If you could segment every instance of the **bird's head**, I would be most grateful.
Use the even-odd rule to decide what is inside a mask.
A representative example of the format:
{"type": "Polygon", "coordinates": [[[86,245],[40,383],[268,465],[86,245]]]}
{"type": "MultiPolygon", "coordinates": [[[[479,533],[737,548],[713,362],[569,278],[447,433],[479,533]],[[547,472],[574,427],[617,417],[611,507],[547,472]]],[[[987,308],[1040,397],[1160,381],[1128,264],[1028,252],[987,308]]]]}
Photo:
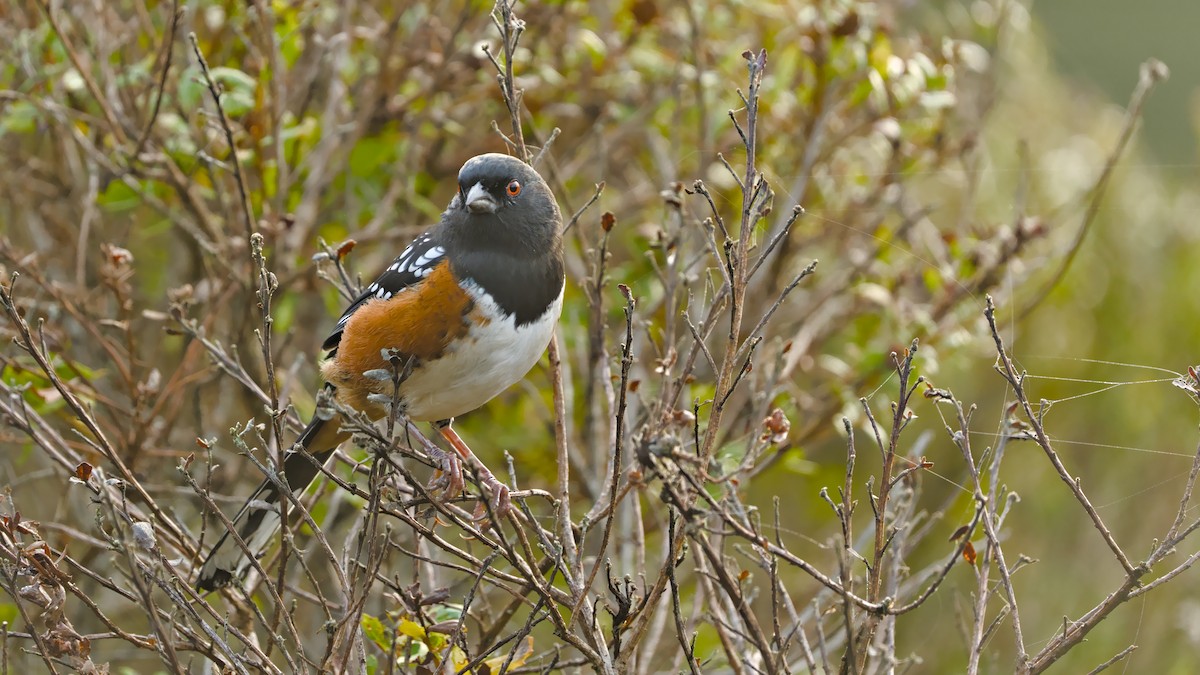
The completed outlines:
{"type": "Polygon", "coordinates": [[[451,230],[472,231],[473,235],[485,237],[498,243],[507,242],[525,244],[556,242],[560,236],[562,221],[556,201],[545,181],[532,167],[513,157],[496,153],[475,156],[464,164],[458,175],[458,190],[443,218],[451,230]]]}

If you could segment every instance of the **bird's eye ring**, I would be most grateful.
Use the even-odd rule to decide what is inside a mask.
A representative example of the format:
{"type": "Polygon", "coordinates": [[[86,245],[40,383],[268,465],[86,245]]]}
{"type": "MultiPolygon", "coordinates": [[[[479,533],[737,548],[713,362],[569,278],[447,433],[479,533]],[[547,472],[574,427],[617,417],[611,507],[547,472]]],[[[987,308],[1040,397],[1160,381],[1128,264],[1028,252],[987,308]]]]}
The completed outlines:
{"type": "Polygon", "coordinates": [[[516,197],[521,193],[522,187],[519,181],[514,179],[508,183],[506,188],[506,192],[509,197],[516,197]]]}

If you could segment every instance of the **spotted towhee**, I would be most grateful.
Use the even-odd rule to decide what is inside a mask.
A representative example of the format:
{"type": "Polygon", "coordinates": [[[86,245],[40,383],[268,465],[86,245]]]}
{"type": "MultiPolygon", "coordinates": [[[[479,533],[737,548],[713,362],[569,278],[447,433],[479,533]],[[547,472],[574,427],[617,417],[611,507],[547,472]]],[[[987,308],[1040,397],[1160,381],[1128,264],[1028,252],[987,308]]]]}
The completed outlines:
{"type": "MultiPolygon", "coordinates": [[[[322,347],[330,352],[321,370],[327,388],[338,401],[375,419],[383,417],[394,394],[392,377],[378,378],[381,369],[391,373],[395,366],[384,355],[399,355],[407,373],[398,388],[400,409],[411,421],[432,421],[459,456],[471,458],[470,450],[450,426],[454,417],[479,407],[522,378],[535,365],[548,344],[561,311],[564,282],[561,236],[562,222],[556,200],[542,177],[524,162],[499,154],[485,154],[466,161],[458,175],[458,190],[438,225],[416,238],[345,311],[322,347]]],[[[252,495],[231,522],[248,550],[260,553],[280,526],[280,494],[275,482],[267,480],[252,495]]],[[[250,563],[243,548],[226,531],[202,566],[195,586],[202,590],[214,590],[245,573],[250,563]]],[[[330,415],[316,415],[295,442],[322,464],[349,435],[330,415]]],[[[318,474],[317,464],[294,449],[285,456],[282,473],[290,489],[298,495],[318,474]]],[[[507,502],[507,489],[487,473],[484,477],[496,502],[507,502]]],[[[449,454],[451,470],[459,466],[454,455],[449,454]]],[[[461,474],[451,484],[461,488],[461,474]]]]}

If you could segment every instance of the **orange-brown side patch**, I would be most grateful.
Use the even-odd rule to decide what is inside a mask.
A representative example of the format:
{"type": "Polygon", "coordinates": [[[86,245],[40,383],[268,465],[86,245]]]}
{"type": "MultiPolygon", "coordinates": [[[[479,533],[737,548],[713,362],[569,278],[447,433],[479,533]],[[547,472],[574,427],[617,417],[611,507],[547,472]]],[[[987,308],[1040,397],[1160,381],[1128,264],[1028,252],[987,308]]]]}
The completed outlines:
{"type": "Polygon", "coordinates": [[[361,373],[370,370],[389,367],[380,354],[385,349],[395,349],[405,356],[425,362],[440,357],[452,340],[465,336],[470,327],[469,317],[475,304],[459,285],[451,273],[447,263],[437,266],[420,284],[385,300],[379,299],[369,301],[356,310],[346,324],[334,358],[324,364],[322,375],[337,387],[339,398],[353,407],[379,415],[383,412],[367,402],[367,394],[386,389],[390,393],[390,384],[364,378],[361,373]]]}

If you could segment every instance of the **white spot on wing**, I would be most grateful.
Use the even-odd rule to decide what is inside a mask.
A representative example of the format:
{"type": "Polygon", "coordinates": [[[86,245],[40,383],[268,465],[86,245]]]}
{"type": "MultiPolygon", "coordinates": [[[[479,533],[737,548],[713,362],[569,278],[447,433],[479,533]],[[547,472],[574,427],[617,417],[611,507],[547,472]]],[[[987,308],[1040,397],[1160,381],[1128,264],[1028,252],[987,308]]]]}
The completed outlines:
{"type": "Polygon", "coordinates": [[[444,254],[444,249],[440,246],[435,246],[424,252],[415,262],[414,267],[426,267],[433,261],[443,256],[444,254]]]}

